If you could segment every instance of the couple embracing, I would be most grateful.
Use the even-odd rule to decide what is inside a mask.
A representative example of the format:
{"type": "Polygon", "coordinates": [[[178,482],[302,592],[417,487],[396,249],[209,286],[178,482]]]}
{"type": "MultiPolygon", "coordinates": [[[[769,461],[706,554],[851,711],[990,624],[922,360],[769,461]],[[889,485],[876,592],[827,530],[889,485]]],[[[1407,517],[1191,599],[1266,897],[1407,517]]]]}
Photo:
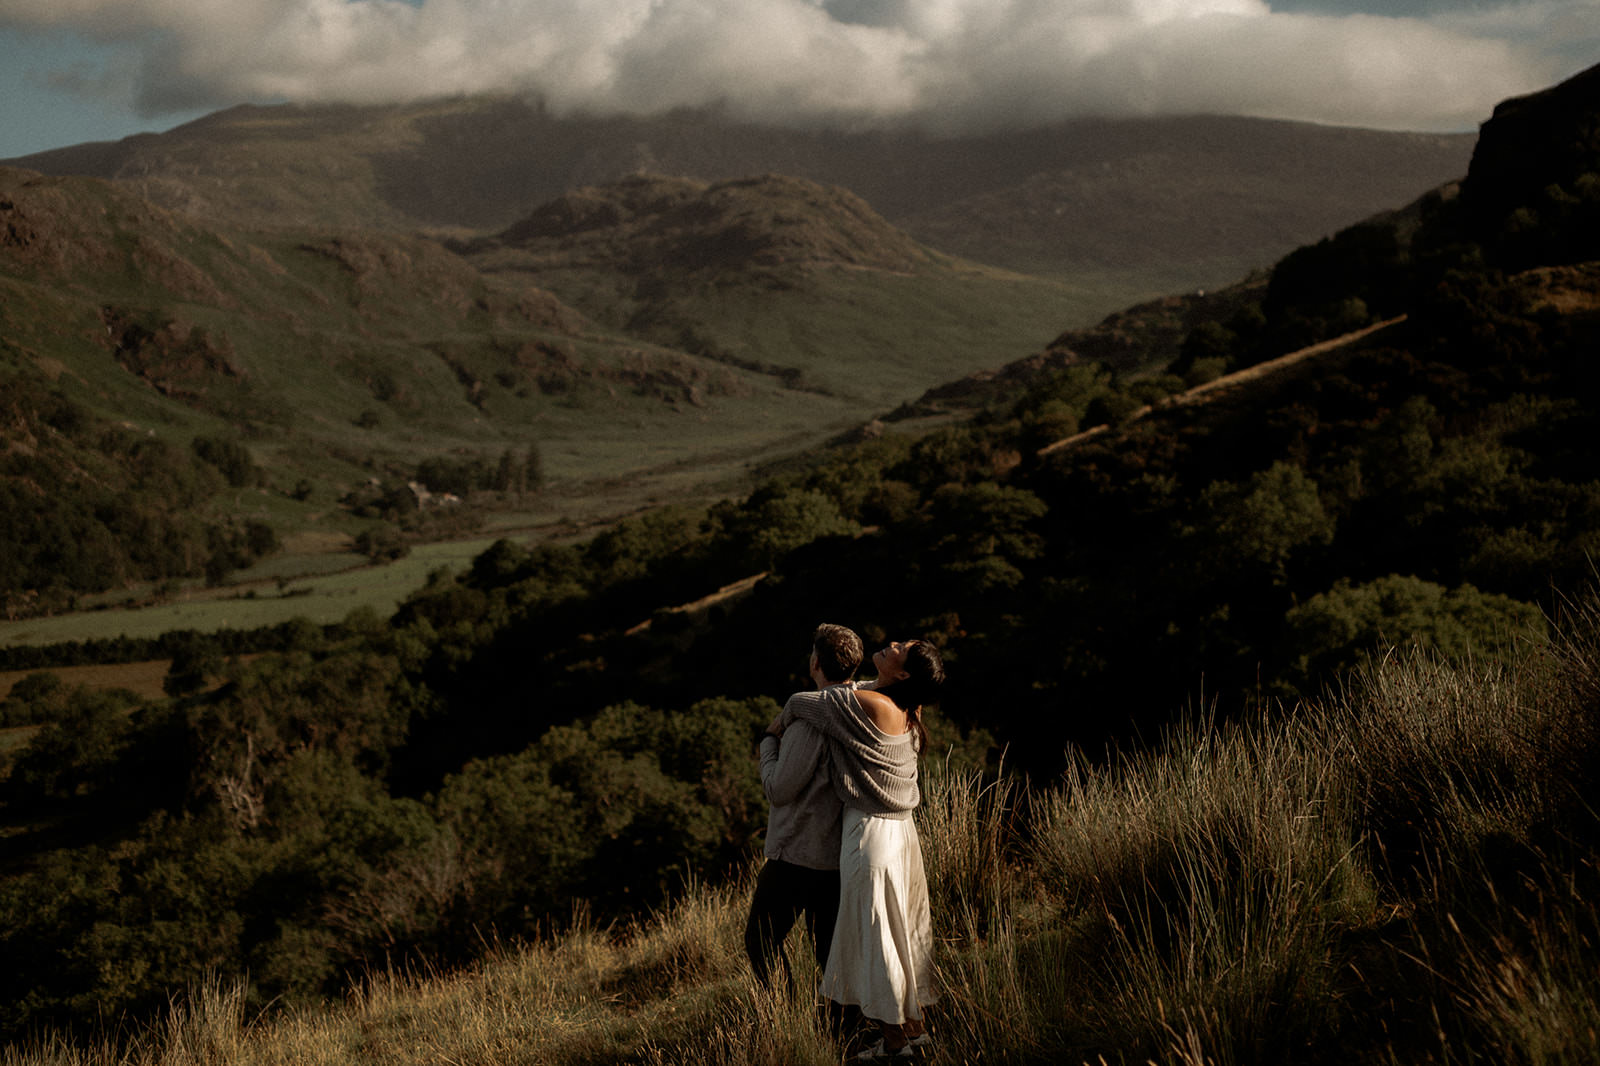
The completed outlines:
{"type": "Polygon", "coordinates": [[[864,656],[860,636],[845,626],[823,625],[816,629],[808,668],[817,690],[793,694],[761,740],[761,779],[770,807],[763,868],[758,876],[746,932],[746,947],[758,980],[768,985],[774,964],[789,968],[781,945],[796,921],[803,914],[823,970],[820,994],[838,1009],[855,1009],[878,1026],[878,1041],[859,1058],[909,1058],[932,1042],[922,1026],[922,1007],[932,1002],[932,939],[926,879],[912,812],[919,802],[919,757],[928,740],[920,709],[936,701],[945,675],[938,651],[925,641],[893,642],[872,656],[877,678],[867,683],[852,680],[864,656]]]}

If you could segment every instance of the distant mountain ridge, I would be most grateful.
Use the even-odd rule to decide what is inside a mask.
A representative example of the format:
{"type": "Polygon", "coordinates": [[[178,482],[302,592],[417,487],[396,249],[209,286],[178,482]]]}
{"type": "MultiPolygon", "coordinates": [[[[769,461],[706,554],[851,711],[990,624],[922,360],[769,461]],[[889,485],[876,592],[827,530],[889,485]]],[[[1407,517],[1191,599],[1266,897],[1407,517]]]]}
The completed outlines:
{"type": "Polygon", "coordinates": [[[790,382],[819,381],[818,372],[831,365],[836,389],[844,381],[863,382],[849,365],[853,354],[875,349],[890,363],[897,362],[898,338],[924,333],[926,324],[907,319],[885,334],[880,323],[864,327],[874,338],[868,345],[831,327],[834,319],[811,293],[819,287],[840,291],[844,302],[856,302],[891,278],[961,278],[967,283],[1029,288],[1044,297],[1045,283],[1000,275],[933,252],[886,222],[864,200],[842,189],[780,174],[710,184],[689,179],[640,176],[609,185],[585,187],[553,200],[496,235],[446,243],[486,275],[504,282],[551,290],[598,323],[660,344],[779,375],[790,382]],[[803,360],[784,341],[765,339],[772,334],[813,336],[803,360]]]}
{"type": "Polygon", "coordinates": [[[1394,133],[1219,116],[1071,120],[1041,129],[941,138],[913,130],[832,131],[794,129],[737,122],[711,112],[678,112],[654,118],[555,117],[517,98],[470,98],[399,107],[238,107],[161,134],[62,149],[9,162],[48,173],[95,176],[119,181],[165,207],[229,224],[500,230],[564,193],[644,173],[716,182],[778,172],[850,189],[896,226],[941,251],[1013,269],[1056,275],[1112,270],[1150,270],[1169,288],[1226,282],[1342,225],[1401,203],[1465,172],[1474,136],[1394,133]]]}

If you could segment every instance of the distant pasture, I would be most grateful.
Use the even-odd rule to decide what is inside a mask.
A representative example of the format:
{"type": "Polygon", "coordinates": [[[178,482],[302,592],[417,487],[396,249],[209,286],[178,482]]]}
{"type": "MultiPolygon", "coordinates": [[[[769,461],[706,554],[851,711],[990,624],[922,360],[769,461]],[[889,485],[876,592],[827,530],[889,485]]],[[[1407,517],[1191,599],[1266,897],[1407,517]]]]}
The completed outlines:
{"type": "Polygon", "coordinates": [[[415,546],[405,558],[383,565],[360,565],[336,572],[214,589],[194,588],[179,590],[167,602],[135,607],[113,607],[0,623],[0,646],[39,645],[96,639],[153,638],[170,631],[188,629],[208,632],[227,628],[242,630],[279,624],[300,617],[320,625],[339,622],[357,608],[368,607],[386,617],[410,594],[424,585],[429,574],[440,568],[462,571],[496,539],[492,537],[415,546]]]}

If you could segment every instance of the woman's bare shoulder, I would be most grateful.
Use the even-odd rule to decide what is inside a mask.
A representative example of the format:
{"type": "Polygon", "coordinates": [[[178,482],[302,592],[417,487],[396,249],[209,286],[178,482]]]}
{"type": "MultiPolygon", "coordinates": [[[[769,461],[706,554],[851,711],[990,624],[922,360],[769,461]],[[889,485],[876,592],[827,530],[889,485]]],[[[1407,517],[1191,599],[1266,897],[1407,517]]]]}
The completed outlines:
{"type": "Polygon", "coordinates": [[[859,689],[853,693],[863,709],[880,731],[892,735],[897,735],[905,731],[907,727],[906,714],[887,696],[875,691],[859,689]]]}

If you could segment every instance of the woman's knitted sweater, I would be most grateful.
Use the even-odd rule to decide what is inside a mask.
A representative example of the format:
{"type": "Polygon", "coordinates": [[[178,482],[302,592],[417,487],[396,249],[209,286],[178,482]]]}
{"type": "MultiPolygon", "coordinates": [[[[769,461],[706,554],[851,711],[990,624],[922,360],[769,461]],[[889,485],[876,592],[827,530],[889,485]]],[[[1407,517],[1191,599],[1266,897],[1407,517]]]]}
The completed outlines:
{"type": "Polygon", "coordinates": [[[910,732],[896,736],[885,734],[874,724],[851,689],[845,686],[833,686],[820,691],[795,693],[784,706],[784,722],[797,719],[811,725],[827,738],[834,790],[844,804],[870,815],[906,818],[920,801],[917,755],[910,732]]]}

